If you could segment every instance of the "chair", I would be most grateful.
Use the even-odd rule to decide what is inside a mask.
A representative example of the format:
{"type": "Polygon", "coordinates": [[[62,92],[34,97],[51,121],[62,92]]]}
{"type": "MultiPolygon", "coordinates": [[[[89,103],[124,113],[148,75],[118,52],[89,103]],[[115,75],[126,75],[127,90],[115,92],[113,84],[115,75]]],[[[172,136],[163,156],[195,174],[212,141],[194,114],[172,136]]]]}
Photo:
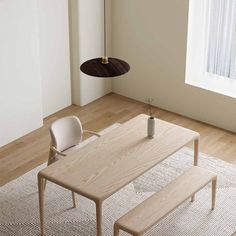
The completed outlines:
{"type": "MultiPolygon", "coordinates": [[[[74,116],[66,116],[68,117],[61,118],[52,123],[50,130],[51,142],[48,161],[48,165],[52,164],[58,160],[68,155],[68,153],[71,153],[77,149],[78,149],[84,133],[89,133],[97,136],[100,137],[101,135],[95,132],[87,130],[83,130],[82,125],[78,117],[74,116]]],[[[73,206],[75,209],[76,205],[75,200],[75,195],[73,191],[72,194],[73,206]]]]}

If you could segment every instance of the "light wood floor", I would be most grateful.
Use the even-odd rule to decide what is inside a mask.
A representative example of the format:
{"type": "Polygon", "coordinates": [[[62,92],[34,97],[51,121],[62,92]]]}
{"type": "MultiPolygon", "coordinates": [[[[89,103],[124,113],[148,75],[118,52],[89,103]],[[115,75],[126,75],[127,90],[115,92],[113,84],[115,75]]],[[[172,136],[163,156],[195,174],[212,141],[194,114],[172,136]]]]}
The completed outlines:
{"type": "MultiPolygon", "coordinates": [[[[147,106],[143,103],[115,94],[110,94],[98,100],[83,107],[79,107],[74,105],[60,111],[45,119],[43,127],[7,145],[1,148],[0,149],[0,186],[1,186],[18,177],[46,161],[48,157],[48,151],[50,140],[48,129],[52,122],[61,117],[73,114],[78,116],[82,122],[84,128],[96,131],[98,131],[116,122],[122,123],[141,113],[147,113],[147,106]]],[[[159,118],[199,132],[201,136],[200,144],[200,151],[229,162],[236,164],[236,134],[178,115],[171,112],[155,108],[155,115],[159,118]]]]}

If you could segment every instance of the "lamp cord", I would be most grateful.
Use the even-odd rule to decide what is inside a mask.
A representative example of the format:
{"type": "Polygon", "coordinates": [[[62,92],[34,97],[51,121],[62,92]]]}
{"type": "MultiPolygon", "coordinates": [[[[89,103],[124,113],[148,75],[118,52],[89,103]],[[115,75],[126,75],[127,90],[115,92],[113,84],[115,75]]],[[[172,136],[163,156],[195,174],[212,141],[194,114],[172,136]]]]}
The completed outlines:
{"type": "Polygon", "coordinates": [[[104,0],[104,57],[108,56],[106,54],[106,0],[104,0]]]}

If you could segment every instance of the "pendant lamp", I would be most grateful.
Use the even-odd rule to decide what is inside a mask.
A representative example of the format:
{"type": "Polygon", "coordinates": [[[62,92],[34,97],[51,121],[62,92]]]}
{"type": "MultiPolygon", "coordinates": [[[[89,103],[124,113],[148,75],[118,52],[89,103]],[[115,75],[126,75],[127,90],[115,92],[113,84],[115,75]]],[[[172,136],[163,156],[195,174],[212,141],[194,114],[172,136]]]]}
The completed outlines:
{"type": "Polygon", "coordinates": [[[104,56],[100,58],[94,58],[89,60],[85,62],[80,66],[80,70],[84,73],[91,76],[98,77],[114,77],[122,75],[126,73],[130,70],[130,67],[128,63],[120,59],[115,58],[107,57],[106,50],[106,0],[104,0],[104,56]]]}

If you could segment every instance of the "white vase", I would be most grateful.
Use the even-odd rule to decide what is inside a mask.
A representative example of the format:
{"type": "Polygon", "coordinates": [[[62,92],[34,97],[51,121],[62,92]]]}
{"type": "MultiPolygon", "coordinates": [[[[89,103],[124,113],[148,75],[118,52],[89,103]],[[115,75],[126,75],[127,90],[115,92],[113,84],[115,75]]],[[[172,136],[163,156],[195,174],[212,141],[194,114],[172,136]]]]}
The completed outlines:
{"type": "Polygon", "coordinates": [[[148,119],[147,124],[147,134],[148,138],[152,139],[153,137],[154,139],[155,131],[155,118],[150,116],[148,119]]]}

